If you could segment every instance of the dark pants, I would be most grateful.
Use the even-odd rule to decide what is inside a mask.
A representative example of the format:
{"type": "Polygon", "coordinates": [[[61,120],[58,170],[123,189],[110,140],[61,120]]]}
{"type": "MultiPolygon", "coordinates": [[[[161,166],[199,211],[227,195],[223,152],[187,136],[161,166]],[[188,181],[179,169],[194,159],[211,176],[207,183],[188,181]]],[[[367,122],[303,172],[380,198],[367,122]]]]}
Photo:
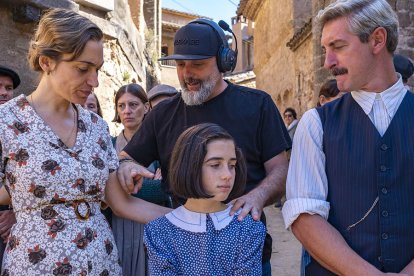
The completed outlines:
{"type": "Polygon", "coordinates": [[[268,262],[262,263],[262,275],[265,276],[270,276],[272,275],[271,270],[271,264],[269,260],[268,262]]]}

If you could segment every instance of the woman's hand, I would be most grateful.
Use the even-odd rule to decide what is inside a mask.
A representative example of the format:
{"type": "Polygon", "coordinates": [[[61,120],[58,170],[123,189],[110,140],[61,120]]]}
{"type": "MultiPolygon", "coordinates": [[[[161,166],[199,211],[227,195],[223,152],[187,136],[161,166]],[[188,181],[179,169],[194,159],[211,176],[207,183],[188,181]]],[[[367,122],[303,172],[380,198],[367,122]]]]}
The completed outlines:
{"type": "Polygon", "coordinates": [[[144,177],[152,179],[155,175],[144,167],[135,162],[131,158],[131,161],[124,162],[120,163],[117,173],[118,179],[121,186],[124,191],[128,194],[137,193],[142,186],[142,182],[144,177]]]}
{"type": "Polygon", "coordinates": [[[155,172],[154,178],[152,179],[157,180],[162,180],[162,175],[161,170],[162,169],[158,168],[157,169],[155,172]]]}

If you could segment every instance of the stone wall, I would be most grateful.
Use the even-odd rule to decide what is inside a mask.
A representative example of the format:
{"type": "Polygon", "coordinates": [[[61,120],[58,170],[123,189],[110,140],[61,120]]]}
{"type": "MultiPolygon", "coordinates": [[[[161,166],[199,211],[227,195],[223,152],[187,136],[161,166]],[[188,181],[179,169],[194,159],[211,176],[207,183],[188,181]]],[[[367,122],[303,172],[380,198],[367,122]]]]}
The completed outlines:
{"type": "MultiPolygon", "coordinates": [[[[167,84],[174,87],[179,90],[181,87],[179,82],[175,65],[174,66],[170,66],[162,65],[162,84],[167,84]]],[[[176,61],[171,61],[172,64],[175,64],[175,62],[176,61]]]]}
{"type": "MultiPolygon", "coordinates": [[[[255,21],[254,38],[254,71],[256,75],[256,84],[257,88],[265,91],[271,95],[280,111],[283,112],[285,108],[292,107],[296,109],[299,115],[314,105],[313,98],[314,85],[313,50],[312,37],[309,29],[311,25],[310,20],[312,13],[311,0],[288,0],[274,1],[264,0],[258,12],[254,11],[256,5],[250,5],[250,10],[245,11],[244,15],[254,14],[255,18],[248,18],[255,21]]],[[[249,2],[244,0],[242,6],[249,7],[249,2]]]]}
{"type": "Polygon", "coordinates": [[[12,9],[8,8],[3,2],[0,2],[0,52],[2,53],[0,56],[0,64],[7,66],[15,70],[19,75],[22,81],[19,87],[15,91],[15,96],[16,96],[22,93],[29,94],[34,90],[38,82],[38,76],[29,68],[27,60],[27,52],[31,35],[36,24],[31,23],[24,24],[14,21],[13,18],[12,9]]]}
{"type": "MultiPolygon", "coordinates": [[[[39,74],[31,71],[28,65],[26,57],[30,39],[36,26],[36,22],[23,22],[14,19],[16,7],[26,7],[24,3],[29,3],[33,8],[33,12],[52,7],[62,7],[77,11],[97,24],[103,31],[105,35],[104,42],[104,56],[105,62],[99,75],[100,86],[95,90],[102,107],[105,120],[109,123],[111,134],[115,135],[120,131],[120,127],[111,122],[114,116],[114,95],[120,86],[133,82],[139,83],[148,91],[159,79],[160,73],[157,62],[153,62],[152,53],[158,54],[158,50],[154,51],[147,47],[145,34],[146,26],[143,17],[135,23],[140,22],[141,29],[137,28],[132,17],[128,0],[116,0],[113,11],[108,13],[88,6],[79,5],[72,1],[66,0],[44,1],[40,1],[18,0],[12,1],[0,1],[0,10],[0,52],[4,54],[0,55],[0,63],[9,66],[17,71],[21,77],[22,83],[16,91],[16,96],[21,93],[29,94],[36,88],[39,78],[39,74]]],[[[141,5],[143,5],[142,1],[135,1],[141,5]]]]}
{"type": "Polygon", "coordinates": [[[302,114],[309,109],[315,107],[314,94],[314,82],[315,76],[313,68],[313,60],[312,58],[313,48],[311,36],[308,36],[306,40],[302,44],[295,52],[294,58],[296,79],[295,88],[295,95],[293,96],[293,100],[289,105],[292,107],[294,107],[298,114],[302,114]]]}
{"type": "MultiPolygon", "coordinates": [[[[394,8],[397,12],[399,20],[400,27],[399,40],[399,44],[396,52],[400,54],[404,55],[410,58],[414,64],[414,0],[395,0],[393,1],[389,1],[390,3],[395,2],[394,8]]],[[[414,92],[414,75],[409,80],[409,85],[414,92]]]]}
{"type": "Polygon", "coordinates": [[[275,101],[280,110],[291,103],[293,98],[292,96],[295,90],[295,70],[293,61],[293,52],[286,47],[286,43],[293,34],[292,23],[292,7],[287,0],[274,1],[270,0],[264,0],[255,20],[254,41],[254,72],[256,75],[256,87],[269,93],[275,101]]]}

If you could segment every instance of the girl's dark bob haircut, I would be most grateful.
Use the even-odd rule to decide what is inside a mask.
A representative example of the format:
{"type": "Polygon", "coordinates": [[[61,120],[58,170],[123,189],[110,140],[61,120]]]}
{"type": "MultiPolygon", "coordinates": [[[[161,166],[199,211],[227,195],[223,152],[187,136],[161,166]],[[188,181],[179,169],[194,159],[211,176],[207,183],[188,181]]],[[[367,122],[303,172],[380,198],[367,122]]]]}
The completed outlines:
{"type": "MultiPolygon", "coordinates": [[[[218,140],[229,140],[235,142],[233,138],[228,132],[218,125],[210,123],[203,123],[189,128],[180,135],[174,147],[170,161],[169,168],[169,181],[171,190],[176,196],[187,199],[190,198],[210,198],[213,197],[204,191],[202,184],[202,168],[207,151],[207,146],[210,142],[218,140]]],[[[236,172],[234,186],[228,197],[227,201],[231,200],[240,196],[244,193],[246,181],[246,162],[240,149],[235,146],[237,161],[235,171],[236,172]]]]}

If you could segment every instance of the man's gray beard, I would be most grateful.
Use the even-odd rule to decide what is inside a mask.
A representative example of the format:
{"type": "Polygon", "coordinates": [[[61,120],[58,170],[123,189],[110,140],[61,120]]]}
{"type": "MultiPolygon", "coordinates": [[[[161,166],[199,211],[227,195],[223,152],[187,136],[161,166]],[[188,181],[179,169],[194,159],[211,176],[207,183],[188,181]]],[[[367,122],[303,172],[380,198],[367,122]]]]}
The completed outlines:
{"type": "Polygon", "coordinates": [[[216,84],[218,80],[218,79],[214,73],[213,75],[212,75],[204,81],[201,81],[199,91],[191,91],[186,88],[186,84],[182,82],[180,83],[182,88],[182,91],[181,96],[186,105],[191,106],[200,105],[205,102],[209,98],[212,93],[213,89],[216,84]]]}

